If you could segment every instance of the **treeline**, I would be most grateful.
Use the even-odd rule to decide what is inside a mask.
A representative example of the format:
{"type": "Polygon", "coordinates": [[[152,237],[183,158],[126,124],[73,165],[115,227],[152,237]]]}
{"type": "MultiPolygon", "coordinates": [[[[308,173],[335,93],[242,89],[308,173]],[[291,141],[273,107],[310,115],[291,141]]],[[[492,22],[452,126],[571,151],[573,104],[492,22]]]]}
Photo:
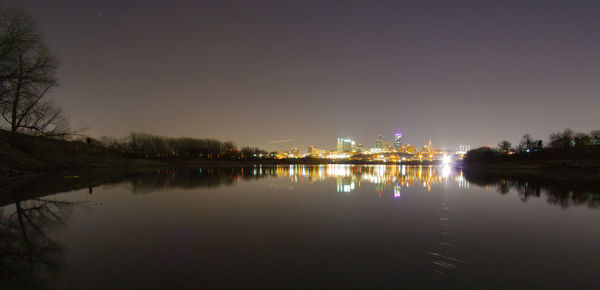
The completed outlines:
{"type": "Polygon", "coordinates": [[[234,143],[229,141],[225,142],[210,138],[206,139],[188,138],[190,137],[174,138],[154,135],[146,133],[136,132],[132,132],[127,137],[120,139],[104,136],[99,139],[100,144],[106,148],[120,152],[128,157],[135,158],[158,159],[218,159],[233,160],[263,158],[267,157],[267,151],[257,148],[247,147],[237,148],[234,143]]]}
{"type": "Polygon", "coordinates": [[[543,161],[548,160],[600,160],[600,130],[594,130],[589,133],[574,132],[570,129],[566,129],[562,132],[554,133],[550,135],[547,143],[540,139],[534,139],[528,134],[524,135],[522,139],[518,145],[514,146],[507,140],[499,142],[497,148],[485,147],[478,148],[467,152],[464,161],[466,163],[492,163],[512,161],[537,160],[543,161]]]}

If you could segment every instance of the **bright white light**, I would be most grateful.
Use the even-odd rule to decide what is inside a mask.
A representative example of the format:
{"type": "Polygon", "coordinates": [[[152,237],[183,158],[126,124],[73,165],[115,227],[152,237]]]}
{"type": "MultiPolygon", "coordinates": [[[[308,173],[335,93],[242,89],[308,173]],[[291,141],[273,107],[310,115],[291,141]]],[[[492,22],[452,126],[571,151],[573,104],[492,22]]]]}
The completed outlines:
{"type": "Polygon", "coordinates": [[[450,156],[446,155],[444,155],[442,159],[442,162],[444,165],[449,164],[451,163],[451,159],[450,156]]]}
{"type": "Polygon", "coordinates": [[[348,158],[351,156],[347,154],[330,154],[332,155],[328,155],[327,158],[332,159],[339,159],[348,158]]]}

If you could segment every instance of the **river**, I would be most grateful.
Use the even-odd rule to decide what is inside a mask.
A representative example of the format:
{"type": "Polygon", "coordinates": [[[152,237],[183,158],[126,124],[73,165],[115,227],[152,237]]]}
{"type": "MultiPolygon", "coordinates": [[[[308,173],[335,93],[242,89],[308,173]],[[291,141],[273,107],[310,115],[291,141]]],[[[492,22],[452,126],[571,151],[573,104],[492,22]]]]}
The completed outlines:
{"type": "Polygon", "coordinates": [[[597,271],[600,267],[600,190],[597,181],[463,172],[460,168],[419,166],[309,165],[255,166],[241,167],[74,172],[17,179],[2,183],[0,215],[1,284],[8,288],[100,289],[221,288],[463,288],[591,289],[600,287],[597,271]]]}

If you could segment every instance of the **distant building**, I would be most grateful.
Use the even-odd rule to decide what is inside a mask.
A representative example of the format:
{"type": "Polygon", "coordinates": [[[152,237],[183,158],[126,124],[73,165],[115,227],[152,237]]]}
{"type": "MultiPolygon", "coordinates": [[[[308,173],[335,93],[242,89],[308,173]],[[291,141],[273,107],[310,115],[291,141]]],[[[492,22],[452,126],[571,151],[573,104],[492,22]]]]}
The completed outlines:
{"type": "Polygon", "coordinates": [[[384,139],[382,135],[383,134],[379,134],[376,140],[376,148],[381,149],[381,150],[385,149],[384,139]]]}
{"type": "Polygon", "coordinates": [[[465,154],[469,151],[471,150],[471,146],[469,145],[459,145],[459,150],[455,153],[460,154],[465,154]]]}
{"type": "Polygon", "coordinates": [[[292,148],[290,151],[290,155],[294,157],[298,157],[300,154],[299,155],[300,150],[297,148],[292,148]]]}
{"type": "Polygon", "coordinates": [[[362,144],[358,144],[355,149],[355,153],[360,153],[364,152],[368,150],[368,148],[362,144]]]}
{"type": "Polygon", "coordinates": [[[388,142],[384,142],[384,151],[386,151],[391,152],[393,149],[393,147],[392,143],[388,142]]]}
{"type": "Polygon", "coordinates": [[[400,133],[396,133],[394,136],[394,144],[393,142],[394,150],[395,150],[399,152],[401,151],[403,145],[402,140],[402,134],[400,133]]]}
{"type": "Polygon", "coordinates": [[[352,152],[352,151],[354,148],[356,143],[352,140],[350,139],[338,138],[337,141],[337,152],[340,153],[345,153],[352,152]]]}
{"type": "Polygon", "coordinates": [[[322,156],[328,152],[327,150],[323,150],[318,148],[314,146],[308,146],[308,148],[307,152],[309,156],[316,157],[322,156]]]}

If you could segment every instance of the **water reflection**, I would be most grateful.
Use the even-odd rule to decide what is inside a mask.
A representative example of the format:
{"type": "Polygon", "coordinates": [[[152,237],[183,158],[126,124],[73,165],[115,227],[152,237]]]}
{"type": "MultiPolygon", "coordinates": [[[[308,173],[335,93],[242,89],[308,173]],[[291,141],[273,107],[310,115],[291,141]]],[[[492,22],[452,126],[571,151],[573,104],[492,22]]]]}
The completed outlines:
{"type": "Polygon", "coordinates": [[[63,257],[63,247],[55,242],[47,233],[65,225],[72,212],[73,207],[85,205],[77,202],[38,198],[25,201],[18,201],[14,203],[14,207],[4,207],[0,209],[0,235],[1,239],[0,246],[0,280],[4,287],[16,289],[46,288],[55,279],[57,274],[61,269],[63,257]]]}
{"type": "MultiPolygon", "coordinates": [[[[365,165],[300,165],[268,166],[255,165],[237,167],[178,169],[153,169],[137,171],[97,171],[75,172],[9,180],[0,184],[0,284],[9,288],[49,288],[65,267],[65,248],[69,248],[68,238],[56,243],[57,232],[69,223],[75,209],[89,205],[60,195],[50,196],[55,193],[83,189],[76,195],[98,200],[114,186],[120,190],[112,205],[121,204],[123,196],[134,198],[151,208],[135,207],[142,223],[125,230],[137,232],[137,237],[145,237],[145,221],[153,225],[166,246],[152,248],[167,257],[186,245],[194,245],[190,252],[203,252],[208,258],[200,261],[224,261],[223,265],[235,264],[240,253],[246,253],[246,259],[267,260],[278,266],[277,255],[271,255],[273,249],[278,249],[283,262],[306,259],[306,265],[299,263],[299,273],[314,266],[313,259],[326,255],[321,262],[329,269],[352,264],[339,262],[338,256],[354,262],[356,252],[362,263],[366,260],[377,266],[381,259],[389,259],[385,266],[401,261],[409,261],[408,265],[396,265],[409,272],[414,264],[426,261],[427,265],[420,268],[445,278],[457,277],[463,271],[477,271],[478,255],[470,255],[474,247],[482,247],[478,253],[486,253],[492,262],[504,258],[486,247],[500,240],[517,249],[528,243],[510,244],[518,237],[527,241],[527,231],[518,235],[510,230],[515,228],[510,219],[506,219],[506,224],[496,217],[507,211],[490,214],[473,211],[484,205],[494,208],[481,200],[474,206],[467,206],[468,199],[488,192],[486,202],[495,203],[500,195],[518,196],[523,203],[538,198],[563,208],[584,205],[597,210],[600,202],[600,182],[597,177],[489,173],[449,167],[365,165]],[[164,206],[172,206],[171,215],[163,220],[153,215],[164,206]],[[181,195],[150,194],[169,189],[180,189],[187,192],[181,195]],[[233,185],[240,186],[224,191],[189,191],[189,189],[208,189],[233,185]],[[230,194],[247,185],[249,194],[242,196],[230,194]],[[331,256],[321,249],[330,244],[331,256]],[[99,195],[93,188],[104,185],[99,195]],[[208,249],[204,252],[197,249],[203,245],[208,249]],[[399,199],[406,199],[411,202],[394,202],[399,199]],[[477,231],[486,231],[488,239],[477,231]],[[263,183],[254,181],[272,179],[263,183]],[[149,200],[158,201],[154,206],[149,200]],[[284,246],[296,242],[295,246],[284,246]]],[[[106,211],[96,222],[100,224],[121,211],[106,211]]],[[[223,266],[211,273],[217,276],[232,269],[223,266]]],[[[136,221],[132,215],[114,224],[136,221]]],[[[213,264],[207,262],[206,272],[213,268],[213,264]]],[[[488,268],[495,272],[496,262],[488,268]]],[[[531,216],[529,211],[520,217],[531,216]]],[[[396,280],[396,272],[389,275],[396,280]]],[[[103,212],[101,206],[94,211],[103,212]]],[[[195,264],[188,269],[197,269],[195,264]]]]}
{"type": "Polygon", "coordinates": [[[292,183],[314,183],[335,180],[335,191],[342,193],[350,193],[365,185],[373,186],[378,196],[383,198],[386,193],[392,198],[402,198],[402,192],[408,188],[421,188],[431,192],[433,185],[453,185],[466,190],[473,184],[506,194],[513,190],[520,196],[521,200],[525,202],[531,198],[545,197],[549,203],[567,207],[577,205],[587,205],[596,209],[600,202],[600,177],[575,175],[574,176],[539,174],[506,174],[465,170],[448,166],[352,165],[334,164],[336,165],[303,165],[263,166],[259,165],[239,167],[158,169],[138,171],[97,171],[40,176],[9,180],[0,184],[0,206],[12,204],[19,201],[38,198],[56,193],[85,188],[92,194],[95,186],[111,184],[121,186],[124,182],[131,193],[148,193],[169,188],[191,189],[205,187],[229,186],[241,181],[255,180],[271,177],[286,178],[292,183]]]}
{"type": "Polygon", "coordinates": [[[551,173],[533,173],[495,172],[477,171],[465,170],[466,178],[469,182],[487,188],[485,189],[494,188],[501,194],[507,194],[512,190],[516,191],[522,201],[525,202],[532,198],[545,198],[548,203],[553,205],[557,205],[563,208],[584,205],[596,209],[600,207],[600,179],[597,175],[579,174],[551,173]]]}
{"type": "Polygon", "coordinates": [[[216,187],[224,185],[229,186],[237,182],[242,181],[260,179],[268,176],[269,174],[263,170],[262,166],[254,166],[250,167],[205,168],[191,169],[165,169],[157,170],[134,176],[130,178],[126,181],[132,193],[147,193],[168,188],[172,188],[189,189],[201,187],[216,187]]]}
{"type": "Polygon", "coordinates": [[[432,186],[440,184],[454,184],[459,188],[469,189],[471,183],[483,187],[487,190],[494,189],[503,194],[509,193],[511,189],[517,192],[524,203],[531,198],[546,197],[548,203],[558,205],[564,208],[571,206],[586,205],[592,208],[598,208],[600,203],[600,180],[597,176],[567,175],[560,175],[539,173],[531,174],[524,173],[512,174],[465,170],[448,166],[405,166],[373,165],[369,166],[361,165],[320,165],[316,166],[296,165],[291,165],[284,167],[275,167],[264,170],[269,174],[281,177],[288,177],[293,182],[315,182],[336,179],[336,192],[350,193],[365,184],[374,184],[378,197],[382,199],[382,195],[389,187],[393,198],[400,198],[404,188],[420,187],[431,191],[432,186]]]}
{"type": "Polygon", "coordinates": [[[397,198],[401,197],[402,188],[422,187],[430,191],[432,185],[452,182],[456,182],[461,188],[470,186],[460,170],[457,172],[449,166],[440,167],[436,166],[419,166],[357,165],[337,165],[320,165],[316,166],[294,165],[287,167],[277,167],[270,169],[277,176],[288,176],[292,182],[317,182],[332,179],[336,179],[336,188],[337,192],[341,192],[350,193],[363,184],[367,183],[376,185],[376,191],[379,195],[388,188],[393,188],[393,197],[397,198]]]}

